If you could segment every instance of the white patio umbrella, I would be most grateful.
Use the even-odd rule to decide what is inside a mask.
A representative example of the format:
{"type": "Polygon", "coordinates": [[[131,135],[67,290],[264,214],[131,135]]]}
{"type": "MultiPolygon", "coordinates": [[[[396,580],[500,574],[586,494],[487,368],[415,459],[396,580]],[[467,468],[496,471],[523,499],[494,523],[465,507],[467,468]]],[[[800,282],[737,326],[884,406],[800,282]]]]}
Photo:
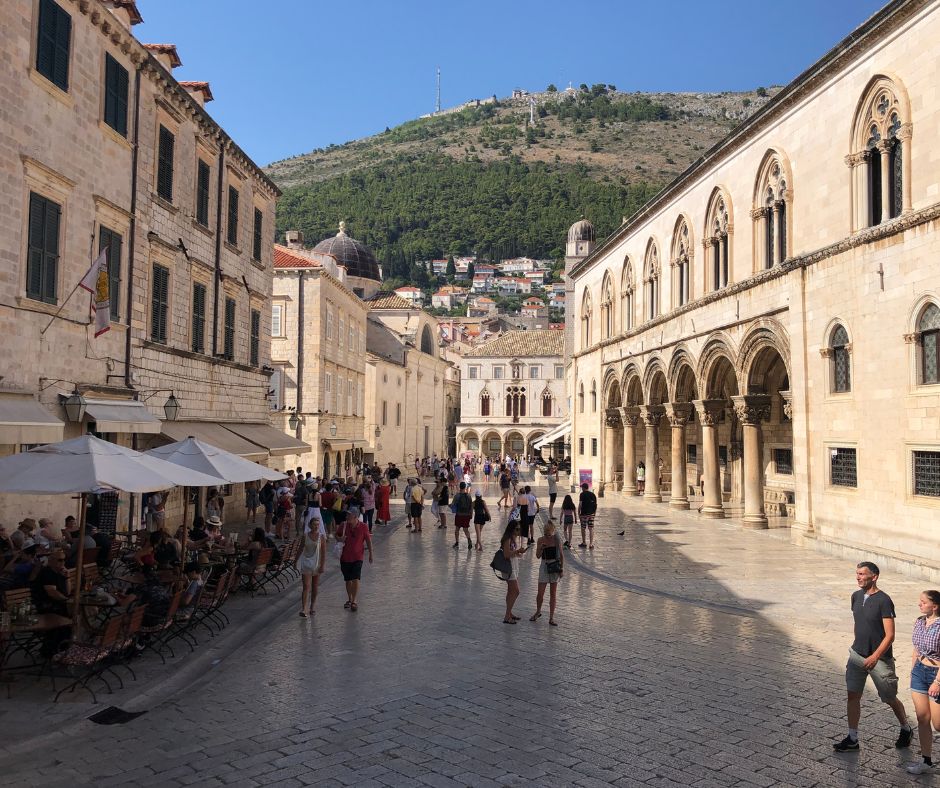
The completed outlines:
{"type": "Polygon", "coordinates": [[[261,479],[273,481],[285,479],[286,475],[192,437],[183,440],[149,450],[146,454],[191,470],[215,477],[213,484],[246,482],[261,479]]]}
{"type": "Polygon", "coordinates": [[[0,492],[27,494],[81,494],[79,546],[76,568],[74,617],[78,616],[86,521],[86,494],[113,491],[140,493],[167,489],[179,485],[206,486],[218,483],[215,478],[85,434],[79,438],[41,446],[29,451],[0,459],[0,492]]]}

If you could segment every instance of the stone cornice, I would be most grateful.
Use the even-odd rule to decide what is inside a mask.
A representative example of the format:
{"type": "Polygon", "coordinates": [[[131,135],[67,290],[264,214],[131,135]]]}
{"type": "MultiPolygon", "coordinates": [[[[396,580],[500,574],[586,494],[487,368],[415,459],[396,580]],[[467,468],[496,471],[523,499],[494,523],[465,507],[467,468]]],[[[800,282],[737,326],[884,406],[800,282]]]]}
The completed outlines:
{"type": "Polygon", "coordinates": [[[599,261],[618,243],[636,230],[701,177],[739,151],[743,145],[764,132],[813,92],[880,41],[885,39],[933,0],[893,0],[851,33],[826,54],[798,76],[754,114],[692,164],[594,249],[590,255],[571,269],[569,276],[574,278],[586,271],[599,261]]]}
{"type": "Polygon", "coordinates": [[[783,277],[794,271],[804,268],[859,247],[900,234],[908,230],[940,218],[940,202],[926,208],[907,212],[892,220],[857,232],[825,247],[786,260],[779,264],[719,290],[709,293],[646,322],[631,330],[595,344],[589,348],[572,354],[575,359],[609,346],[615,345],[626,339],[643,334],[651,329],[665,324],[680,316],[690,313],[723,299],[736,296],[753,288],[783,277]]]}
{"type": "Polygon", "coordinates": [[[261,185],[271,199],[276,199],[281,195],[281,191],[256,163],[251,160],[244,152],[164,67],[122,23],[116,19],[109,9],[96,0],[70,0],[109,41],[127,55],[131,62],[162,91],[164,99],[174,107],[175,111],[192,120],[208,136],[225,146],[227,153],[252,172],[255,182],[261,185]]]}

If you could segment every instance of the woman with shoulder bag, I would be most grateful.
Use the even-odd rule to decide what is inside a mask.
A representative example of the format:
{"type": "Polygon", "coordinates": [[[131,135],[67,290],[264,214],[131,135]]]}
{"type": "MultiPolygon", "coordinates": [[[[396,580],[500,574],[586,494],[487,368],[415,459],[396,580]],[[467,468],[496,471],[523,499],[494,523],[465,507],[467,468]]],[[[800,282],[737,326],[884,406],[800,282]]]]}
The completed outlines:
{"type": "Polygon", "coordinates": [[[513,606],[520,594],[519,579],[519,564],[518,557],[526,552],[527,547],[521,545],[519,520],[510,520],[502,536],[501,543],[501,548],[504,558],[510,562],[511,569],[508,575],[502,578],[507,582],[506,609],[503,624],[516,624],[520,617],[513,615],[513,606]]]}
{"type": "Polygon", "coordinates": [[[913,647],[910,686],[917,719],[922,761],[907,765],[907,771],[912,774],[928,774],[938,772],[937,763],[932,759],[933,729],[940,732],[940,590],[926,590],[920,594],[919,608],[922,614],[915,622],[912,635],[913,647]]]}
{"type": "Polygon", "coordinates": [[[557,596],[557,584],[563,573],[563,551],[553,522],[549,521],[545,526],[544,535],[538,539],[536,547],[536,557],[540,559],[536,612],[531,616],[530,621],[535,621],[540,617],[545,593],[546,585],[550,585],[550,612],[549,625],[556,626],[555,615],[557,596]]]}
{"type": "Polygon", "coordinates": [[[473,519],[476,535],[476,551],[483,551],[482,536],[482,529],[484,524],[492,519],[487,506],[482,496],[482,491],[476,490],[473,505],[473,519]]]}
{"type": "Polygon", "coordinates": [[[319,516],[315,515],[310,517],[304,527],[301,538],[300,557],[298,565],[302,578],[302,604],[300,616],[305,618],[313,614],[318,592],[318,585],[319,577],[323,571],[326,553],[326,532],[319,516]]]}

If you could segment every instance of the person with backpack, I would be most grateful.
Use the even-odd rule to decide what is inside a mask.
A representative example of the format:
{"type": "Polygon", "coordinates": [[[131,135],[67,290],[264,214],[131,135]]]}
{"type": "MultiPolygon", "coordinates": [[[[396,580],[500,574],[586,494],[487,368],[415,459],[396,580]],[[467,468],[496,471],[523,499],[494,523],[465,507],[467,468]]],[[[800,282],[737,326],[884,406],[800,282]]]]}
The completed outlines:
{"type": "Polygon", "coordinates": [[[432,499],[439,518],[438,529],[446,529],[446,508],[448,507],[450,499],[450,493],[445,472],[441,474],[432,494],[432,499]]]}
{"type": "Polygon", "coordinates": [[[584,482],[581,486],[582,491],[579,497],[578,513],[581,525],[582,542],[578,546],[582,548],[587,547],[594,550],[594,521],[597,509],[597,499],[595,494],[590,491],[588,483],[584,482]],[[585,543],[586,541],[586,530],[590,536],[589,545],[585,543]]]}
{"type": "Polygon", "coordinates": [[[510,489],[511,484],[509,473],[505,466],[502,466],[499,474],[500,498],[498,502],[498,508],[509,507],[510,489]]]}
{"type": "Polygon", "coordinates": [[[272,523],[274,511],[275,497],[275,487],[271,481],[266,481],[259,492],[258,496],[261,504],[264,508],[265,516],[264,525],[265,531],[270,530],[272,523]]]}
{"type": "Polygon", "coordinates": [[[557,596],[557,585],[562,576],[564,558],[554,522],[550,521],[546,524],[544,535],[538,539],[536,547],[536,556],[540,561],[537,597],[536,601],[537,607],[535,613],[531,616],[530,621],[535,621],[541,617],[546,585],[550,586],[549,621],[550,626],[557,626],[555,615],[557,596]]]}
{"type": "Polygon", "coordinates": [[[469,527],[473,510],[473,503],[467,491],[467,485],[461,481],[459,486],[459,490],[453,500],[452,509],[454,513],[455,533],[455,541],[453,546],[454,550],[459,548],[460,531],[463,530],[467,543],[467,549],[473,550],[473,543],[469,534],[469,527]]]}
{"type": "Polygon", "coordinates": [[[482,536],[482,529],[485,523],[491,519],[491,517],[481,491],[476,490],[473,504],[473,519],[476,535],[476,547],[477,551],[483,551],[482,536]]]}

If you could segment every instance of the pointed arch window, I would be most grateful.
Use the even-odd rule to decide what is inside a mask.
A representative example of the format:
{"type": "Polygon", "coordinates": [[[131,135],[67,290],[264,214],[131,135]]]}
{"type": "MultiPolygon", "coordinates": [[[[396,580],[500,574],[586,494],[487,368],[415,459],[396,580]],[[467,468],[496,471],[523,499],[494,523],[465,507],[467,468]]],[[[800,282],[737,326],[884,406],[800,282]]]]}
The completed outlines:
{"type": "Polygon", "coordinates": [[[831,352],[832,376],[832,390],[836,393],[845,393],[851,391],[850,343],[847,331],[842,325],[837,324],[831,333],[829,347],[831,352]]]}
{"type": "Polygon", "coordinates": [[[720,191],[716,190],[711,200],[706,227],[706,236],[705,245],[708,256],[706,260],[712,291],[718,290],[727,286],[730,281],[730,244],[731,226],[730,213],[725,195],[720,191]]]}
{"type": "Polygon", "coordinates": [[[773,153],[766,157],[759,174],[756,205],[752,213],[755,223],[755,236],[758,240],[756,258],[759,262],[759,268],[768,269],[784,261],[790,253],[788,242],[789,236],[788,220],[790,200],[790,192],[783,165],[777,154],[773,153]]]}
{"type": "Polygon", "coordinates": [[[590,394],[591,398],[591,412],[597,412],[597,390],[596,381],[592,381],[590,394]]]}
{"type": "Polygon", "coordinates": [[[581,312],[581,342],[582,348],[586,348],[591,345],[592,337],[592,302],[589,289],[585,288],[582,299],[581,312]]]}
{"type": "Polygon", "coordinates": [[[544,417],[551,417],[553,409],[553,397],[550,391],[546,388],[541,397],[541,402],[542,406],[541,415],[544,417]]]}
{"type": "Polygon", "coordinates": [[[621,279],[621,325],[623,331],[628,331],[634,328],[634,277],[632,263],[629,258],[625,258],[621,279]]]}
{"type": "Polygon", "coordinates": [[[921,358],[920,369],[920,383],[925,384],[940,384],[940,307],[933,303],[926,306],[921,315],[917,325],[921,358]]]}
{"type": "Polygon", "coordinates": [[[579,413],[584,413],[585,405],[585,397],[584,386],[583,382],[580,381],[578,391],[578,407],[579,413]]]}
{"type": "Polygon", "coordinates": [[[692,254],[690,232],[688,222],[681,217],[676,226],[674,234],[672,252],[672,266],[674,270],[674,302],[676,306],[681,306],[689,302],[691,298],[691,266],[692,254]]]}
{"type": "Polygon", "coordinates": [[[659,316],[660,282],[660,265],[658,247],[654,241],[650,241],[647,252],[644,267],[645,307],[647,320],[651,320],[659,316]]]}
{"type": "Polygon", "coordinates": [[[513,422],[517,422],[520,418],[526,416],[526,391],[525,387],[512,386],[507,389],[505,399],[505,415],[511,417],[513,422]]]}
{"type": "Polygon", "coordinates": [[[491,416],[491,399],[488,391],[484,390],[480,395],[480,416],[491,416]]]}
{"type": "Polygon", "coordinates": [[[608,271],[605,275],[602,287],[601,314],[601,321],[602,339],[608,339],[614,335],[614,324],[613,305],[614,301],[612,280],[608,271]]]}
{"type": "Polygon", "coordinates": [[[860,103],[854,126],[854,151],[845,158],[852,172],[852,183],[855,194],[855,226],[874,226],[897,217],[910,208],[909,172],[911,125],[906,113],[906,100],[902,101],[903,90],[887,77],[876,77],[860,103]]]}

